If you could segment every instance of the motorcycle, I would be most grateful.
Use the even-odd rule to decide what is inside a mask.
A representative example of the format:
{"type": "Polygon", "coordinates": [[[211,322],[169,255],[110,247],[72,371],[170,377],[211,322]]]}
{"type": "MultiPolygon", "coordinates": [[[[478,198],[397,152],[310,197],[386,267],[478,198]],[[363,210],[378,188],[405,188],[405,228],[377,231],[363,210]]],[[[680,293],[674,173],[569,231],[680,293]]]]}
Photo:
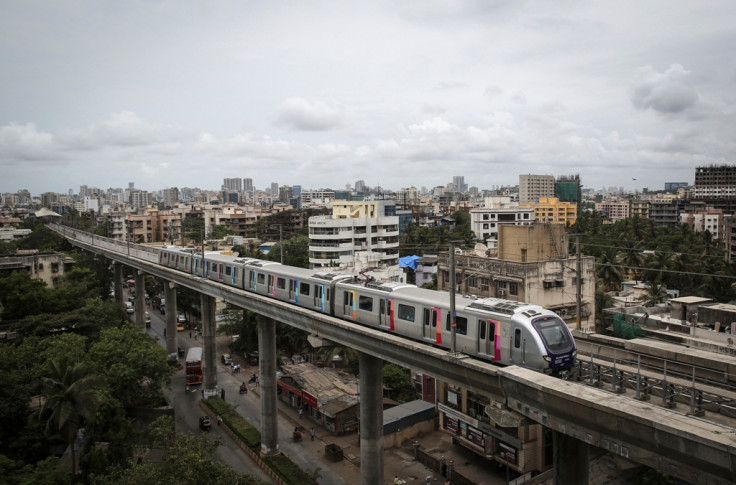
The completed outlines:
{"type": "Polygon", "coordinates": [[[297,428],[296,428],[293,433],[293,440],[294,442],[298,442],[302,441],[302,435],[299,429],[297,428]]]}
{"type": "Polygon", "coordinates": [[[239,390],[240,394],[247,394],[248,390],[246,385],[244,383],[240,386],[239,390]]]}

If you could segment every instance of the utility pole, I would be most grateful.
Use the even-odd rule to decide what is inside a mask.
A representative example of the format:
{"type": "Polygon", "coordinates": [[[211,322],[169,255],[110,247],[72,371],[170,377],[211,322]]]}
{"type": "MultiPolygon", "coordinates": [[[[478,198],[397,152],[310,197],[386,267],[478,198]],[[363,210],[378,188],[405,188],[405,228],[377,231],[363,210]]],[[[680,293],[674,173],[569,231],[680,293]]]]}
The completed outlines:
{"type": "Polygon", "coordinates": [[[456,284],[455,252],[453,243],[450,243],[449,250],[450,273],[449,277],[450,283],[450,301],[451,323],[451,353],[456,354],[456,308],[455,304],[456,284]]]}
{"type": "Polygon", "coordinates": [[[279,236],[280,256],[280,262],[282,265],[284,260],[283,243],[283,225],[279,223],[280,236],[279,236]]]}
{"type": "Polygon", "coordinates": [[[581,282],[581,265],[580,238],[580,234],[576,234],[576,329],[581,331],[581,282]]]}

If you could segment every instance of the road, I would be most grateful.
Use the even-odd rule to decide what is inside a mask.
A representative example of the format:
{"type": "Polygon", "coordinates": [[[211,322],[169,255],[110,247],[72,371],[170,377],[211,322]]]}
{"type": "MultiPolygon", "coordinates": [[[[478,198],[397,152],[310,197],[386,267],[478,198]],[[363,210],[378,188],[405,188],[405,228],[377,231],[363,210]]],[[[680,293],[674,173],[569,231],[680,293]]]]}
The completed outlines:
{"type": "MultiPolygon", "coordinates": [[[[184,432],[200,433],[198,420],[202,413],[199,407],[198,403],[201,396],[198,387],[187,392],[185,388],[185,374],[183,368],[172,377],[170,388],[164,390],[164,394],[174,410],[175,420],[178,429],[184,432]]],[[[214,455],[217,460],[226,463],[239,473],[251,475],[267,483],[271,483],[271,479],[257,466],[250,459],[229,436],[216,426],[213,426],[210,432],[212,438],[219,437],[223,444],[215,450],[214,455]]],[[[165,349],[164,330],[165,326],[164,315],[149,309],[152,319],[152,326],[144,330],[165,349]]],[[[189,339],[185,332],[179,332],[178,345],[187,348],[200,343],[189,339]]],[[[230,376],[223,368],[223,374],[230,376]]],[[[130,316],[135,322],[135,314],[130,316]]],[[[220,382],[220,374],[218,370],[218,382],[220,382]]],[[[232,394],[237,395],[237,388],[232,394]]]]}

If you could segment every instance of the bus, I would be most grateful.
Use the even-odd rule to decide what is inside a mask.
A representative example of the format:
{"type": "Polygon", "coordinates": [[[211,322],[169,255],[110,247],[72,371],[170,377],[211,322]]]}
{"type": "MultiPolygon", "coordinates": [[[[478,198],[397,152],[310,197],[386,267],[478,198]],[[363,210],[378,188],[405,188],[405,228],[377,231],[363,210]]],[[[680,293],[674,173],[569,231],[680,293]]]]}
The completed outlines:
{"type": "Polygon", "coordinates": [[[186,386],[202,384],[203,376],[203,360],[202,362],[203,351],[202,347],[193,347],[188,350],[186,361],[186,386]]]}

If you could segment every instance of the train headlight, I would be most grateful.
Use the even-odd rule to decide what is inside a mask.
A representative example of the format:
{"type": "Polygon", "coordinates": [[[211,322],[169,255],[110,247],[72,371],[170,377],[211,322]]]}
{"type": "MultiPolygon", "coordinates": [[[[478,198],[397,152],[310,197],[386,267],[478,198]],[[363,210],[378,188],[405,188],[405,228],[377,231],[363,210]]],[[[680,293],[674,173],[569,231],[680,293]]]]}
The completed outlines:
{"type": "Polygon", "coordinates": [[[574,359],[576,357],[577,353],[577,351],[573,351],[572,354],[572,358],[574,359]]]}
{"type": "Polygon", "coordinates": [[[543,355],[542,357],[545,361],[550,362],[552,361],[552,358],[551,357],[547,355],[543,355]]]}

